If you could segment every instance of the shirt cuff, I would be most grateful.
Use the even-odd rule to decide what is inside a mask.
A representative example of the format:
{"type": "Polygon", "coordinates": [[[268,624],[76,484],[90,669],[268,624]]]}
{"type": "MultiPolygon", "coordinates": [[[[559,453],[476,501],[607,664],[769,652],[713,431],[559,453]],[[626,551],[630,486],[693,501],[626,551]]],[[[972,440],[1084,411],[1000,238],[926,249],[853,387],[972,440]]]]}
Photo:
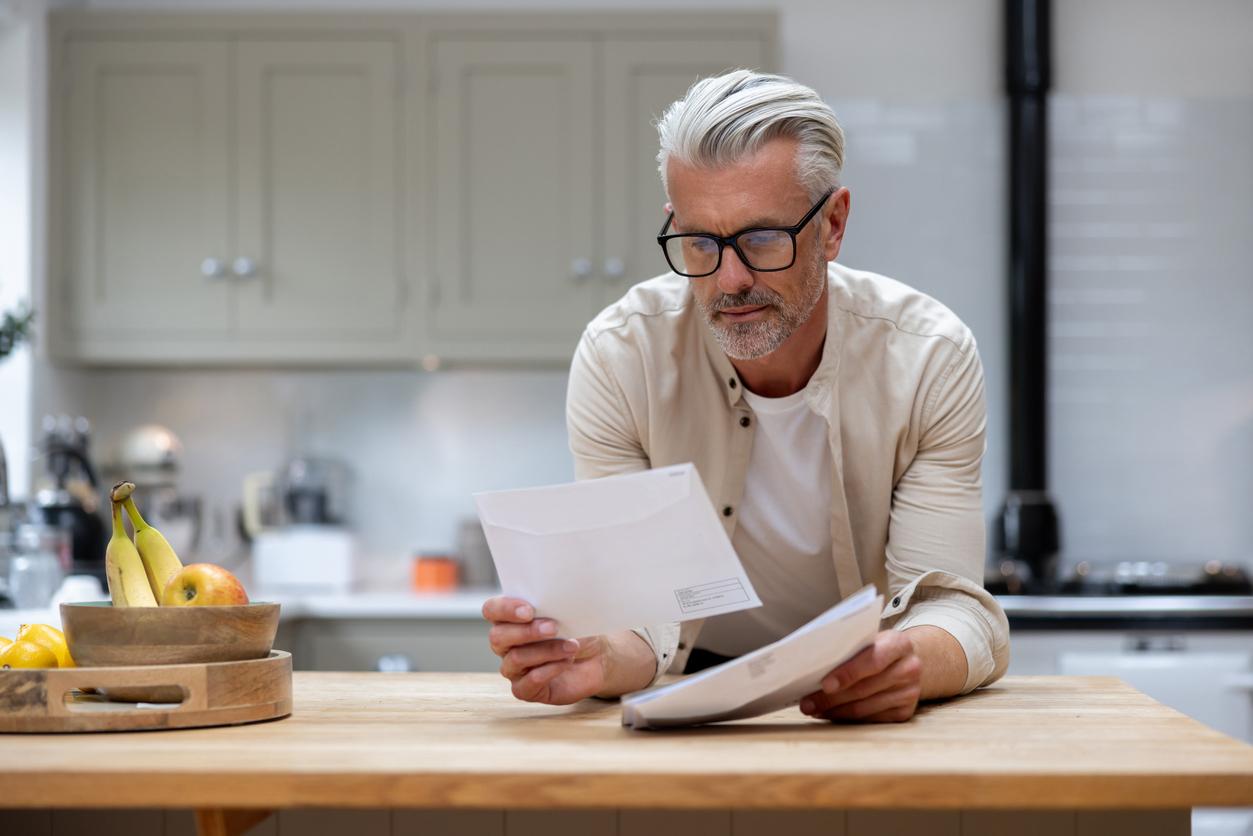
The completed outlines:
{"type": "Polygon", "coordinates": [[[651,687],[665,674],[673,661],[678,647],[679,641],[680,626],[678,622],[673,622],[641,628],[631,628],[631,631],[645,641],[651,647],[656,659],[656,669],[647,687],[651,687]]]}
{"type": "Polygon", "coordinates": [[[961,646],[967,661],[967,676],[962,693],[990,684],[1004,675],[1009,663],[1009,640],[1008,623],[1003,611],[988,592],[966,580],[951,575],[936,585],[920,585],[913,589],[908,602],[892,627],[899,631],[918,626],[936,626],[951,634],[961,646]],[[967,585],[978,592],[965,589],[967,585]]]}

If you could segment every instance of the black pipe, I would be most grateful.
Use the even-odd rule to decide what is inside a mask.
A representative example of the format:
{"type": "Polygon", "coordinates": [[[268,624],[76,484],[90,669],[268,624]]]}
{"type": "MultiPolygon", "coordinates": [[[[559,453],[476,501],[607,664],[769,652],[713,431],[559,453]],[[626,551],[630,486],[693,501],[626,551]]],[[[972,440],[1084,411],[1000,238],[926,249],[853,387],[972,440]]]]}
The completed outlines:
{"type": "Polygon", "coordinates": [[[1009,169],[1010,437],[1010,492],[1002,512],[999,539],[1003,557],[1024,562],[1036,578],[1051,579],[1059,546],[1056,511],[1047,493],[1047,152],[1047,96],[1051,79],[1050,0],[1006,0],[1006,65],[1009,100],[1009,169]]]}

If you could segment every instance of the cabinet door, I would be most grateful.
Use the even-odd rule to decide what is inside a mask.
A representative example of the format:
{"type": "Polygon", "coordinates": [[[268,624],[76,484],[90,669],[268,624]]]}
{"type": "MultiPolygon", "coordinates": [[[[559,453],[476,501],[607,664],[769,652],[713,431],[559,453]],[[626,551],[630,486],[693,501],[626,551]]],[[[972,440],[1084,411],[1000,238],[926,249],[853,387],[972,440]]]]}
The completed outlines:
{"type": "Polygon", "coordinates": [[[739,67],[759,69],[768,58],[766,42],[760,38],[747,37],[736,39],[610,40],[604,46],[605,184],[602,190],[605,225],[603,262],[599,267],[604,305],[622,296],[631,285],[669,270],[655,238],[665,219],[665,197],[657,170],[658,139],[655,123],[671,103],[680,98],[696,79],[739,67]]]}
{"type": "Polygon", "coordinates": [[[402,327],[406,283],[399,258],[398,71],[397,45],[391,41],[240,41],[236,47],[236,249],[231,258],[249,259],[253,264],[232,264],[238,295],[238,330],[241,338],[334,338],[337,342],[394,340],[402,327]]]}
{"type": "Polygon", "coordinates": [[[58,282],[63,282],[71,329],[86,351],[121,351],[155,341],[224,335],[229,328],[231,297],[227,281],[202,275],[202,261],[228,257],[228,137],[227,44],[213,41],[132,41],[72,42],[68,47],[68,91],[60,137],[65,159],[60,206],[69,252],[58,254],[58,282]]]}
{"type": "Polygon", "coordinates": [[[437,39],[434,49],[434,189],[429,210],[435,226],[435,260],[429,326],[434,350],[454,356],[495,358],[570,357],[580,332],[594,312],[593,261],[595,254],[593,45],[586,41],[486,37],[477,40],[437,39]]]}

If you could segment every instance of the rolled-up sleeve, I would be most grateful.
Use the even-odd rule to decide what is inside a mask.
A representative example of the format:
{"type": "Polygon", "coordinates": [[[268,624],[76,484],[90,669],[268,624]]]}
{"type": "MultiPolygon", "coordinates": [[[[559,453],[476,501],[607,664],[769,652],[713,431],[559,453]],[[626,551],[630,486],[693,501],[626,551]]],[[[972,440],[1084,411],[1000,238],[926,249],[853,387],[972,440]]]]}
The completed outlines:
{"type": "Polygon", "coordinates": [[[924,625],[939,627],[953,635],[965,653],[968,671],[963,694],[1002,677],[1009,662],[1009,630],[1004,611],[982,585],[985,558],[985,525],[982,512],[980,466],[985,447],[986,415],[983,370],[972,337],[965,344],[956,346],[923,405],[917,453],[894,489],[886,555],[890,598],[884,614],[887,626],[903,629],[924,625]]]}
{"type": "MultiPolygon", "coordinates": [[[[650,460],[642,445],[620,384],[602,361],[593,336],[585,332],[573,357],[567,393],[566,414],[570,448],[573,455],[576,479],[581,480],[635,472],[651,468],[650,460]]],[[[652,683],[665,673],[675,655],[679,641],[680,626],[678,622],[632,628],[652,649],[657,662],[652,683]]]]}

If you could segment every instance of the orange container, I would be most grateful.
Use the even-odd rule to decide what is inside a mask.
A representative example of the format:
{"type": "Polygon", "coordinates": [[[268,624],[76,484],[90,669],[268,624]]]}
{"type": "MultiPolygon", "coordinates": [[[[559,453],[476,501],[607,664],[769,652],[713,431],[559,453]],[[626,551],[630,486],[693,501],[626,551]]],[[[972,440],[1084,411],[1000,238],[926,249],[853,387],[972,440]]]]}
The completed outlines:
{"type": "Polygon", "coordinates": [[[415,592],[442,592],[454,590],[458,584],[458,562],[450,557],[439,555],[419,555],[414,558],[412,566],[411,585],[415,592]]]}

